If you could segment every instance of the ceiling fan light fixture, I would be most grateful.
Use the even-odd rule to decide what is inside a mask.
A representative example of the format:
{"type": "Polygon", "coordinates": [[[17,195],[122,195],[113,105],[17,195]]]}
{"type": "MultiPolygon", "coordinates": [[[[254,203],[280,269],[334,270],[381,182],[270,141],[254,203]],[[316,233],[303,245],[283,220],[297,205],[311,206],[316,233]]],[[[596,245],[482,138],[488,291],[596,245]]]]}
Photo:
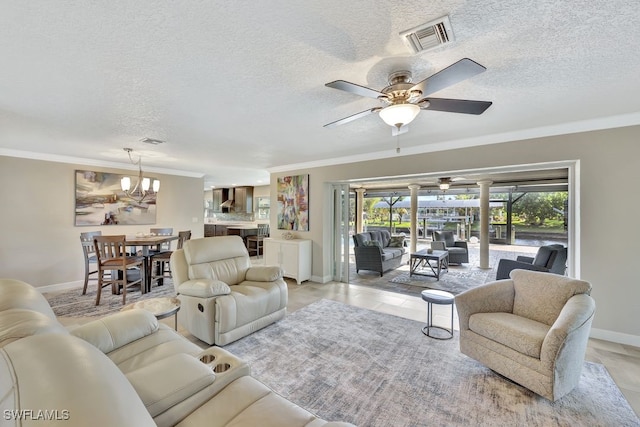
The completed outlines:
{"type": "Polygon", "coordinates": [[[440,190],[445,191],[449,189],[451,180],[450,178],[440,178],[439,181],[439,186],[440,190]]]}
{"type": "Polygon", "coordinates": [[[390,126],[395,127],[400,127],[408,124],[413,121],[420,111],[420,107],[414,104],[396,104],[383,108],[379,113],[379,114],[383,121],[390,126]]]}

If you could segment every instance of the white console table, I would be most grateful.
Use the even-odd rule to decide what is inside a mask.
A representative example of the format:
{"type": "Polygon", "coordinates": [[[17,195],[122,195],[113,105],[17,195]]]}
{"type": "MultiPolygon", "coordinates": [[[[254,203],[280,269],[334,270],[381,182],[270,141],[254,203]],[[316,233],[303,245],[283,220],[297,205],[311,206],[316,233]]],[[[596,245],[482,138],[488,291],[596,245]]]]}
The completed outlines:
{"type": "Polygon", "coordinates": [[[265,265],[276,265],[281,267],[284,271],[284,276],[295,279],[298,284],[311,278],[312,254],[312,241],[305,239],[291,239],[291,240],[271,238],[265,238],[263,243],[264,245],[263,249],[264,253],[265,265]]]}

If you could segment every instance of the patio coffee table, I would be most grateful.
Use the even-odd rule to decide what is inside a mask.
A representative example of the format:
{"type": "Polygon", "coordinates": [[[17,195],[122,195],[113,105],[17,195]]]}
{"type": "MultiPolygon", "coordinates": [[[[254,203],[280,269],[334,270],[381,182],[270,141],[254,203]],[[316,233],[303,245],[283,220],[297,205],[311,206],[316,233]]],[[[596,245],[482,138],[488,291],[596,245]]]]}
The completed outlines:
{"type": "Polygon", "coordinates": [[[438,281],[442,273],[448,271],[448,251],[433,250],[429,253],[429,249],[424,249],[410,254],[410,277],[414,275],[423,275],[421,276],[435,277],[438,281]],[[429,269],[431,273],[428,272],[429,269]]]}
{"type": "Polygon", "coordinates": [[[143,309],[150,312],[159,320],[173,315],[175,316],[174,323],[175,330],[177,331],[177,313],[180,309],[180,300],[174,297],[159,297],[153,298],[146,299],[126,305],[120,311],[124,311],[132,309],[143,309]]]}

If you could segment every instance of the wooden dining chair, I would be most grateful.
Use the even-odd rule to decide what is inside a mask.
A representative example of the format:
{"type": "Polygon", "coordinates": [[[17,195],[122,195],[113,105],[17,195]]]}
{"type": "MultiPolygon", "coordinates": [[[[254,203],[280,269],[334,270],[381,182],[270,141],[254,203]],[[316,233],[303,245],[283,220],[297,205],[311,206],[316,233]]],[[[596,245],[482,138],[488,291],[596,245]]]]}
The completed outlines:
{"type": "Polygon", "coordinates": [[[100,231],[94,231],[92,232],[84,232],[80,233],[80,239],[82,247],[84,259],[84,282],[82,295],[86,295],[89,280],[98,280],[98,277],[91,277],[92,275],[100,273],[97,264],[97,259],[94,242],[94,236],[99,236],[103,233],[100,231]],[[92,270],[92,263],[94,266],[95,270],[92,270]]]}
{"type": "Polygon", "coordinates": [[[259,259],[263,250],[263,246],[264,238],[269,236],[269,224],[258,224],[258,235],[248,236],[246,239],[246,244],[250,257],[254,251],[256,255],[259,259]]]}
{"type": "MultiPolygon", "coordinates": [[[[169,236],[173,235],[173,228],[150,228],[150,234],[158,236],[169,236]]],[[[152,255],[158,253],[165,251],[171,251],[171,242],[167,242],[159,245],[152,249],[148,252],[152,255]]]]}
{"type": "Polygon", "coordinates": [[[144,288],[145,271],[144,264],[144,257],[140,256],[127,256],[126,249],[126,239],[125,235],[104,236],[99,235],[94,237],[94,244],[98,262],[99,275],[98,280],[98,288],[96,300],[96,306],[100,304],[101,291],[104,286],[111,285],[116,288],[121,287],[123,297],[122,301],[124,306],[126,303],[126,297],[127,287],[139,284],[142,292],[144,288]],[[136,280],[130,280],[130,275],[134,269],[140,273],[136,280]],[[117,270],[118,274],[107,274],[116,272],[117,270]]]}
{"type": "MultiPolygon", "coordinates": [[[[152,282],[167,277],[172,277],[169,265],[170,258],[173,251],[170,250],[166,251],[162,251],[151,256],[151,260],[152,282]]],[[[177,249],[182,249],[184,242],[191,238],[191,230],[181,231],[178,234],[177,249]]],[[[159,284],[163,284],[160,281],[159,284]]]]}

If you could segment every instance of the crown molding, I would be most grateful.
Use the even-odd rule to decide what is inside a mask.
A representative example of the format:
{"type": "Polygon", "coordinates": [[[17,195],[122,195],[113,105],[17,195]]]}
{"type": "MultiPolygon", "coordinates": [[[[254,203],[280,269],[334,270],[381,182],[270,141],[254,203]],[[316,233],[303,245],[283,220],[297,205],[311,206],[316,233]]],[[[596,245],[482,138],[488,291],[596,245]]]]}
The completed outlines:
{"type": "Polygon", "coordinates": [[[266,169],[270,173],[277,173],[295,170],[331,166],[342,164],[384,159],[397,156],[403,156],[428,153],[477,146],[488,145],[561,135],[639,125],[640,121],[640,112],[565,123],[556,125],[533,128],[516,131],[434,143],[403,148],[400,155],[395,155],[395,149],[360,154],[349,156],[285,165],[276,166],[266,169]]]}
{"type": "MultiPolygon", "coordinates": [[[[11,157],[23,158],[35,160],[39,160],[71,164],[76,164],[86,166],[92,166],[132,170],[137,170],[139,166],[128,163],[122,163],[99,160],[57,155],[46,153],[40,153],[6,149],[0,148],[0,155],[11,157]]],[[[153,167],[144,166],[144,171],[170,175],[182,176],[194,178],[203,178],[205,174],[199,172],[195,172],[153,167]]]]}

